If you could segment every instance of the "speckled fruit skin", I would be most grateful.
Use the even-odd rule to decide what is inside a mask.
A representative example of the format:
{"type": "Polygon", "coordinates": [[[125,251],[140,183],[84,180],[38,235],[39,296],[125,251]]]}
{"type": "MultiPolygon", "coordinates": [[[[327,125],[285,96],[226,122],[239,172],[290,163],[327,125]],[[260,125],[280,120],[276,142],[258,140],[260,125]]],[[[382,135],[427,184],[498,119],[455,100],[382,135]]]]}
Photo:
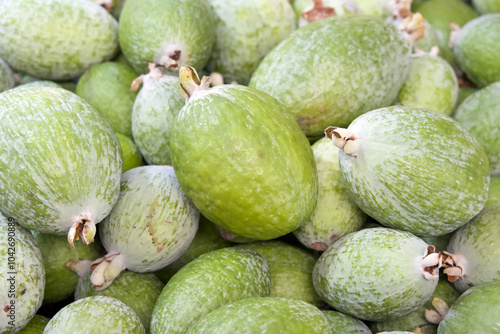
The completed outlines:
{"type": "Polygon", "coordinates": [[[163,55],[168,55],[177,48],[181,51],[179,66],[189,65],[199,69],[203,68],[209,58],[215,39],[213,20],[207,3],[203,0],[127,0],[120,15],[119,39],[122,51],[133,68],[139,73],[146,73],[148,69],[148,63],[153,62],[158,63],[163,55]]]}
{"type": "Polygon", "coordinates": [[[25,327],[18,332],[16,333],[19,334],[42,334],[46,326],[50,319],[46,317],[41,315],[35,314],[35,315],[25,327]]]}
{"type": "Polygon", "coordinates": [[[312,148],[315,158],[318,176],[318,197],[316,206],[310,218],[301,226],[293,232],[302,244],[309,248],[314,249],[319,251],[323,251],[341,237],[349,233],[359,230],[365,222],[367,218],[366,214],[360,210],[350,197],[343,180],[339,162],[339,158],[340,150],[326,138],[322,138],[313,144],[312,148]]]}
{"type": "Polygon", "coordinates": [[[205,217],[216,224],[239,235],[260,240],[272,239],[293,231],[309,217],[316,203],[317,189],[317,178],[314,158],[308,141],[285,107],[268,95],[255,89],[238,85],[222,85],[203,91],[195,92],[178,114],[172,129],[170,147],[174,170],[183,190],[205,217]]]}
{"type": "Polygon", "coordinates": [[[45,272],[42,255],[35,240],[28,230],[24,229],[11,218],[7,218],[0,213],[0,255],[3,260],[0,265],[0,304],[0,332],[5,334],[17,332],[27,324],[41,306],[43,301],[45,281],[45,272]]]}
{"type": "Polygon", "coordinates": [[[489,180],[489,166],[485,152],[476,139],[452,119],[429,110],[410,107],[390,107],[371,111],[357,118],[348,128],[360,142],[357,158],[342,152],[340,158],[342,174],[353,199],[362,210],[385,226],[402,229],[422,236],[437,236],[449,233],[466,223],[482,209],[487,199],[489,180]]]}
{"type": "Polygon", "coordinates": [[[340,127],[346,126],[356,117],[370,110],[391,105],[404,82],[409,69],[410,43],[394,25],[379,18],[359,15],[348,15],[339,17],[332,17],[311,23],[295,31],[268,53],[252,76],[249,86],[264,91],[288,107],[306,135],[313,136],[321,134],[327,126],[334,124],[340,127]]]}
{"type": "Polygon", "coordinates": [[[207,65],[208,69],[222,74],[226,82],[236,81],[241,84],[247,85],[253,72],[268,52],[282,40],[296,29],[294,12],[288,0],[208,0],[214,16],[216,40],[210,61],[207,65]]]}
{"type": "Polygon", "coordinates": [[[132,83],[138,76],[130,66],[113,62],[106,62],[98,65],[93,66],[82,75],[79,80],[76,89],[76,94],[84,99],[90,104],[101,112],[114,131],[130,137],[132,137],[131,122],[131,116],[133,107],[137,92],[130,89],[132,83]]]}
{"type": "Polygon", "coordinates": [[[111,334],[146,334],[144,327],[140,320],[133,310],[122,302],[114,298],[103,296],[94,296],[78,300],[62,308],[48,323],[43,333],[46,334],[60,334],[64,333],[83,334],[100,334],[104,333],[111,334]]]}
{"type": "Polygon", "coordinates": [[[201,255],[178,271],[166,285],[157,301],[153,313],[151,324],[151,334],[167,333],[185,333],[194,322],[218,308],[226,304],[250,297],[269,297],[271,282],[270,270],[264,258],[256,252],[244,249],[224,248],[201,255]]]}
{"type": "Polygon", "coordinates": [[[116,278],[110,286],[103,290],[99,291],[93,289],[90,279],[90,272],[88,272],[79,279],[75,294],[75,300],[93,296],[106,296],[118,299],[131,308],[140,319],[146,331],[149,332],[151,318],[155,303],[165,285],[153,274],[148,274],[136,273],[125,270],[116,278]]]}
{"type": "Polygon", "coordinates": [[[274,297],[258,297],[244,299],[221,307],[213,311],[208,315],[196,322],[187,332],[189,334],[202,334],[207,333],[230,334],[258,333],[263,334],[285,333],[296,334],[330,334],[330,328],[326,319],[320,310],[312,305],[300,300],[274,297]]]}
{"type": "Polygon", "coordinates": [[[472,0],[472,3],[475,9],[482,14],[493,13],[500,13],[500,1],[498,0],[472,0]]]}
{"type": "Polygon", "coordinates": [[[135,100],[132,113],[132,133],[135,142],[148,164],[157,165],[165,165],[172,164],[170,154],[170,145],[171,129],[173,125],[175,117],[185,104],[185,98],[179,93],[179,79],[176,77],[165,75],[160,78],[146,78],[140,91],[135,100]]]}
{"type": "Polygon", "coordinates": [[[346,314],[345,314],[331,310],[322,310],[322,311],[330,325],[331,330],[333,334],[372,334],[371,330],[361,321],[346,314]]]}
{"type": "Polygon", "coordinates": [[[122,160],[119,142],[109,125],[99,112],[78,96],[64,89],[56,88],[25,88],[10,90],[0,94],[0,173],[0,211],[15,218],[24,227],[43,233],[66,234],[73,224],[84,217],[96,224],[107,216],[118,199],[122,160]]]}
{"type": "Polygon", "coordinates": [[[113,57],[118,49],[118,22],[100,6],[88,0],[5,0],[0,3],[0,56],[13,67],[35,77],[53,80],[64,80],[77,77],[92,65],[97,64],[113,57]]]}
{"type": "Polygon", "coordinates": [[[185,196],[176,179],[172,166],[142,166],[130,170],[122,175],[120,198],[109,215],[103,222],[100,231],[101,240],[108,253],[118,253],[123,257],[124,267],[136,272],[151,272],[159,269],[176,260],[187,248],[193,239],[198,227],[199,217],[199,212],[189,199],[185,196]]]}
{"type": "Polygon", "coordinates": [[[450,116],[454,109],[457,101],[459,88],[458,81],[453,68],[441,57],[424,53],[422,54],[416,54],[411,56],[411,65],[409,74],[399,93],[397,101],[401,105],[417,107],[429,109],[447,116],[450,116]]]}
{"type": "Polygon", "coordinates": [[[490,172],[492,176],[500,176],[500,82],[496,82],[472,94],[467,98],[463,102],[455,112],[454,119],[472,134],[478,141],[484,149],[489,160],[490,172]]]}
{"type": "Polygon", "coordinates": [[[461,295],[451,307],[447,315],[439,325],[437,334],[467,334],[471,333],[492,334],[500,333],[500,281],[494,282],[484,283],[473,287],[469,289],[461,295]]]}
{"type": "Polygon", "coordinates": [[[500,205],[496,205],[484,209],[467,224],[456,231],[451,239],[447,249],[448,252],[454,255],[462,268],[464,274],[463,278],[455,281],[454,284],[457,289],[462,292],[475,285],[496,280],[500,280],[500,264],[498,260],[500,256],[500,205]]]}
{"type": "Polygon", "coordinates": [[[340,239],[322,254],[318,260],[313,272],[313,280],[314,286],[319,295],[335,309],[362,320],[380,321],[398,317],[418,309],[429,299],[437,285],[438,278],[430,279],[425,278],[421,259],[426,255],[427,244],[419,238],[407,232],[385,228],[370,228],[348,234],[340,239]]]}
{"type": "Polygon", "coordinates": [[[468,78],[478,86],[483,87],[495,82],[500,81],[500,63],[497,56],[500,52],[500,13],[496,14],[486,14],[467,23],[460,31],[454,49],[455,55],[460,68],[464,71],[468,78]]]}
{"type": "Polygon", "coordinates": [[[16,84],[15,79],[14,73],[10,67],[4,60],[0,58],[0,93],[4,91],[15,87],[16,84]]]}

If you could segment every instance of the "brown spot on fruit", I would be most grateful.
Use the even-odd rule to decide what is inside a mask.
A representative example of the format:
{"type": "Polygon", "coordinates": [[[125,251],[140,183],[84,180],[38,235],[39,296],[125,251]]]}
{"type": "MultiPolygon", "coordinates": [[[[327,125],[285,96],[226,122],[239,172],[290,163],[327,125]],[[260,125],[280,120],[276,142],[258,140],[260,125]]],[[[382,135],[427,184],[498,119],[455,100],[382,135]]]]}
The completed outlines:
{"type": "Polygon", "coordinates": [[[328,245],[326,243],[322,242],[316,242],[311,244],[311,248],[318,251],[325,251],[328,247],[328,245]]]}

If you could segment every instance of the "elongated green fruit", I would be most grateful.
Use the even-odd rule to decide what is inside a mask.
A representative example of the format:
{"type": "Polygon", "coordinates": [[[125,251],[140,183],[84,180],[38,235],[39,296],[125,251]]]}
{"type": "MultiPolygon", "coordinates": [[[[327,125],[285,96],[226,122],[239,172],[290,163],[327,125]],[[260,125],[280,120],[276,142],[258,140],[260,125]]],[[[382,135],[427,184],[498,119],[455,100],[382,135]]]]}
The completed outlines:
{"type": "Polygon", "coordinates": [[[21,334],[42,334],[46,326],[50,319],[44,316],[37,314],[35,314],[35,315],[25,327],[18,332],[16,333],[21,334]]]}
{"type": "Polygon", "coordinates": [[[0,94],[0,187],[0,210],[7,215],[16,218],[24,227],[43,233],[68,234],[68,241],[72,244],[81,237],[86,244],[92,242],[96,230],[95,225],[107,216],[118,199],[122,160],[119,143],[111,128],[99,112],[78,96],[64,89],[58,88],[23,88],[10,90],[0,94]]]}

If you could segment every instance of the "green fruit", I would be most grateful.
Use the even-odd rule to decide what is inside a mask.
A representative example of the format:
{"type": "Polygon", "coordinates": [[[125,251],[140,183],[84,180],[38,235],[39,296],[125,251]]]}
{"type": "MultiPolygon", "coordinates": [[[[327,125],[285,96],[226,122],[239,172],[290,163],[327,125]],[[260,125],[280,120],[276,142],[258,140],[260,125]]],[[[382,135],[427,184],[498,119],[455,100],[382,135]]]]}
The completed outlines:
{"type": "Polygon", "coordinates": [[[322,312],[329,322],[332,334],[370,334],[372,333],[368,327],[361,321],[350,316],[342,313],[330,310],[323,310],[322,312]]]}
{"type": "Polygon", "coordinates": [[[271,283],[270,271],[265,259],[257,252],[244,249],[224,248],[201,255],[189,263],[177,272],[166,285],[157,301],[153,313],[151,324],[151,334],[164,333],[185,333],[194,322],[222,306],[239,300],[254,297],[264,297],[269,296],[271,283]]]}
{"type": "Polygon", "coordinates": [[[488,200],[485,205],[485,208],[491,206],[498,204],[500,204],[500,177],[491,177],[490,180],[490,184],[489,191],[488,200]]]}
{"type": "Polygon", "coordinates": [[[316,260],[311,254],[299,248],[292,246],[280,241],[270,241],[268,242],[258,242],[239,245],[234,247],[253,250],[262,255],[266,260],[269,266],[271,274],[271,289],[270,296],[288,298],[299,299],[319,307],[325,305],[314,289],[312,279],[312,273],[316,260]]]}
{"type": "Polygon", "coordinates": [[[438,334],[448,334],[471,333],[492,334],[500,332],[500,299],[500,280],[495,282],[485,283],[471,288],[461,295],[451,307],[448,313],[444,319],[439,325],[438,330],[438,334]]]}
{"type": "Polygon", "coordinates": [[[14,73],[10,67],[5,61],[0,58],[0,93],[4,91],[15,87],[16,85],[15,75],[14,73]]]}
{"type": "Polygon", "coordinates": [[[427,244],[435,246],[437,252],[444,251],[446,251],[448,245],[451,238],[453,234],[453,232],[447,234],[439,236],[425,236],[421,237],[427,244]]]}
{"type": "Polygon", "coordinates": [[[271,297],[258,297],[256,298],[249,298],[242,300],[220,307],[198,321],[186,332],[189,334],[202,334],[207,333],[230,334],[258,333],[263,334],[285,333],[294,334],[330,334],[330,329],[328,323],[321,311],[312,305],[300,300],[271,297]]]}
{"type": "Polygon", "coordinates": [[[458,38],[454,48],[454,52],[459,66],[465,73],[470,80],[480,87],[484,87],[495,82],[500,81],[500,63],[497,56],[500,52],[500,13],[496,14],[487,14],[471,21],[462,27],[458,35],[458,38]]]}
{"type": "Polygon", "coordinates": [[[132,132],[135,143],[144,157],[148,164],[157,165],[171,165],[170,148],[171,129],[173,125],[175,117],[186,102],[182,95],[179,92],[179,78],[166,75],[162,75],[161,70],[156,70],[157,75],[145,76],[143,86],[136,98],[133,108],[132,117],[132,132]]]}
{"type": "Polygon", "coordinates": [[[44,330],[44,334],[60,334],[64,333],[81,334],[146,334],[143,324],[133,310],[122,302],[114,298],[103,296],[94,296],[75,301],[61,309],[49,322],[44,330]]]}
{"type": "Polygon", "coordinates": [[[102,246],[99,242],[88,245],[77,243],[74,248],[69,245],[65,236],[46,234],[36,232],[32,232],[42,253],[46,275],[46,280],[43,303],[49,304],[61,301],[72,296],[78,284],[78,275],[71,270],[68,266],[71,262],[81,260],[94,260],[100,257],[103,250],[102,246]]]}
{"type": "Polygon", "coordinates": [[[485,151],[489,161],[490,170],[491,176],[500,176],[500,82],[496,82],[470,95],[460,106],[455,112],[454,119],[473,135],[481,145],[485,151]]]}
{"type": "Polygon", "coordinates": [[[350,198],[342,177],[339,161],[340,150],[335,146],[326,138],[322,138],[312,145],[312,148],[315,158],[318,176],[318,197],[316,206],[314,212],[305,223],[293,232],[299,241],[304,245],[309,248],[320,251],[324,251],[332,244],[341,237],[349,233],[359,230],[366,220],[367,217],[350,198]]]}
{"type": "Polygon", "coordinates": [[[176,179],[173,168],[169,166],[144,166],[132,169],[122,175],[120,198],[109,215],[103,222],[100,231],[101,240],[108,253],[102,258],[94,261],[91,279],[95,289],[100,290],[109,286],[122,270],[127,269],[137,272],[153,272],[173,262],[183,254],[193,239],[198,227],[199,217],[199,212],[193,204],[185,195],[176,179]]]}
{"type": "MultiPolygon", "coordinates": [[[[317,179],[314,158],[308,142],[295,121],[291,118],[287,109],[273,98],[265,93],[252,88],[239,85],[223,85],[207,89],[205,78],[201,86],[195,86],[187,103],[177,115],[171,134],[170,152],[176,175],[183,189],[203,215],[216,224],[239,235],[260,240],[272,239],[293,231],[309,217],[316,203],[317,189],[317,179]]],[[[181,69],[181,76],[197,75],[188,69],[181,69]]],[[[181,84],[187,85],[187,81],[181,80],[181,84]]]]}
{"type": "Polygon", "coordinates": [[[401,32],[392,24],[375,17],[355,15],[348,15],[339,17],[331,17],[308,24],[290,35],[271,51],[266,56],[252,76],[249,86],[268,93],[289,108],[291,113],[307,136],[320,135],[328,125],[346,126],[358,116],[370,110],[391,105],[396,98],[399,90],[405,81],[409,68],[410,44],[401,32]]]}
{"type": "Polygon", "coordinates": [[[482,14],[493,13],[500,13],[500,1],[498,0],[472,0],[472,3],[475,9],[482,14]]]}
{"type": "Polygon", "coordinates": [[[18,330],[17,334],[42,334],[46,326],[50,319],[46,317],[41,315],[35,314],[35,316],[30,320],[28,324],[19,331],[18,330]]]}
{"type": "Polygon", "coordinates": [[[461,104],[462,104],[464,100],[474,93],[478,91],[478,89],[473,87],[460,87],[457,101],[455,109],[455,112],[461,104]]]}
{"type": "Polygon", "coordinates": [[[153,63],[163,66],[168,70],[175,71],[182,66],[190,65],[198,69],[202,69],[208,60],[214,44],[215,36],[213,25],[213,19],[207,2],[203,0],[127,0],[121,13],[119,33],[120,45],[124,54],[137,73],[147,73],[148,63],[153,63]]]}
{"type": "Polygon", "coordinates": [[[453,69],[443,58],[429,54],[424,53],[411,56],[411,65],[409,74],[399,93],[397,101],[400,105],[417,107],[429,109],[447,116],[451,115],[455,107],[458,96],[459,87],[457,78],[453,69]]]}
{"type": "Polygon", "coordinates": [[[63,88],[63,87],[56,83],[52,81],[42,80],[36,80],[38,81],[27,82],[29,83],[22,84],[16,87],[17,88],[41,88],[45,87],[58,88],[63,88]]]}
{"type": "Polygon", "coordinates": [[[439,253],[431,253],[427,244],[419,238],[407,232],[385,228],[370,228],[348,234],[336,242],[321,255],[317,262],[313,272],[313,282],[317,293],[335,309],[362,320],[382,321],[402,316],[419,308],[430,298],[438,282],[439,253]]]}
{"type": "Polygon", "coordinates": [[[424,24],[425,28],[424,35],[421,39],[415,42],[413,46],[415,51],[417,49],[427,52],[431,52],[432,47],[439,46],[439,37],[437,31],[432,27],[428,21],[425,21],[424,24]]]}
{"type": "Polygon", "coordinates": [[[466,223],[482,209],[487,199],[490,172],[487,158],[483,149],[475,139],[453,119],[429,110],[411,107],[391,107],[374,110],[359,117],[346,129],[327,128],[327,133],[336,145],[343,148],[340,158],[342,174],[353,199],[362,210],[385,226],[402,229],[422,236],[437,236],[449,233],[466,223]]]}
{"type": "Polygon", "coordinates": [[[117,138],[119,139],[122,150],[123,160],[123,164],[122,171],[123,173],[129,170],[143,165],[142,157],[140,152],[134,142],[130,137],[123,135],[119,133],[116,133],[117,138]]]}
{"type": "Polygon", "coordinates": [[[0,145],[0,205],[0,212],[13,217],[25,227],[43,233],[68,234],[68,239],[71,244],[80,237],[88,244],[92,241],[96,230],[94,226],[107,216],[118,199],[122,161],[119,143],[111,128],[99,112],[78,96],[64,89],[56,88],[25,88],[10,90],[0,94],[0,145]]]}
{"type": "Polygon", "coordinates": [[[255,69],[268,52],[282,40],[296,29],[294,12],[288,0],[255,0],[251,1],[241,0],[209,0],[208,2],[214,15],[216,39],[214,49],[207,67],[211,71],[215,71],[223,75],[226,82],[236,81],[241,84],[247,85],[255,69]]]}
{"type": "Polygon", "coordinates": [[[90,271],[80,277],[75,293],[75,300],[93,296],[105,296],[115,298],[119,300],[131,308],[140,319],[146,331],[149,332],[151,317],[156,301],[160,294],[164,285],[154,274],[146,274],[136,273],[125,270],[114,280],[112,285],[105,289],[97,292],[92,286],[90,279],[90,271]]]}
{"type": "Polygon", "coordinates": [[[7,218],[0,214],[0,256],[2,260],[0,266],[0,311],[0,332],[5,334],[10,333],[15,333],[28,324],[42,304],[45,281],[45,272],[42,255],[35,240],[28,230],[23,228],[12,218],[7,218]]]}
{"type": "Polygon", "coordinates": [[[4,58],[11,66],[32,76],[52,80],[65,80],[77,77],[93,65],[112,58],[118,49],[118,22],[100,6],[88,0],[5,0],[0,3],[0,57],[4,58]]]}

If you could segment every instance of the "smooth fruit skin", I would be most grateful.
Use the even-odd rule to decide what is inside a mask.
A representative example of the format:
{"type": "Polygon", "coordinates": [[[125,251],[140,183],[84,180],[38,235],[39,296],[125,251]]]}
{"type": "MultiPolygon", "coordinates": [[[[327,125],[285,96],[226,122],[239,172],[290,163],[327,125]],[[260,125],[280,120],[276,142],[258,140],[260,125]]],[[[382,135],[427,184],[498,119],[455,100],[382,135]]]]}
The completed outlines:
{"type": "Polygon", "coordinates": [[[454,50],[455,55],[460,68],[464,71],[468,78],[478,86],[483,87],[495,82],[500,81],[500,63],[497,56],[500,52],[500,13],[496,14],[486,14],[469,22],[460,30],[454,50]]]}
{"type": "Polygon", "coordinates": [[[125,135],[119,134],[121,133],[116,133],[117,138],[119,139],[122,150],[123,162],[123,166],[122,171],[123,173],[129,170],[143,165],[142,157],[140,152],[133,140],[129,137],[125,135]]]}
{"type": "Polygon", "coordinates": [[[269,297],[271,282],[270,270],[264,258],[258,252],[243,249],[223,248],[202,255],[186,265],[175,274],[166,285],[157,301],[153,313],[151,324],[151,334],[167,333],[185,333],[194,322],[218,308],[226,304],[250,297],[269,297]]]}
{"type": "Polygon", "coordinates": [[[484,283],[473,287],[469,289],[460,296],[451,307],[447,315],[439,325],[437,334],[469,334],[473,333],[490,334],[495,334],[500,332],[500,280],[494,282],[484,283]]]}
{"type": "Polygon", "coordinates": [[[498,204],[500,204],[500,177],[491,177],[490,180],[490,185],[488,197],[488,200],[485,205],[485,208],[491,206],[498,204]]]}
{"type": "Polygon", "coordinates": [[[391,105],[396,98],[399,90],[405,81],[409,68],[410,43],[394,25],[379,18],[361,15],[348,15],[339,17],[331,17],[311,23],[295,31],[268,53],[252,76],[249,86],[265,92],[274,97],[288,108],[306,135],[311,136],[322,134],[326,127],[333,124],[340,127],[345,127],[358,116],[370,110],[391,105]]]}
{"type": "Polygon", "coordinates": [[[224,85],[194,93],[177,116],[171,134],[171,155],[176,175],[184,191],[204,216],[216,224],[239,235],[260,240],[272,239],[293,231],[307,219],[315,207],[317,192],[317,179],[314,158],[308,141],[285,107],[265,93],[252,88],[236,85],[224,85]]]}
{"type": "Polygon", "coordinates": [[[493,13],[500,13],[500,1],[498,0],[472,0],[472,3],[475,9],[482,14],[493,13]]]}
{"type": "Polygon", "coordinates": [[[0,56],[16,69],[36,77],[53,80],[65,80],[77,77],[91,66],[102,62],[113,57],[118,49],[118,22],[100,6],[88,0],[5,0],[0,3],[0,56]]]}
{"type": "Polygon", "coordinates": [[[81,299],[69,304],[60,310],[48,323],[43,333],[46,334],[60,334],[64,333],[83,334],[100,334],[104,333],[111,334],[146,334],[144,327],[139,318],[132,309],[117,299],[105,296],[94,296],[81,299]]]}
{"type": "Polygon", "coordinates": [[[35,314],[35,315],[25,327],[18,332],[16,333],[19,334],[42,334],[46,326],[50,319],[44,316],[37,314],[35,314]]]}
{"type": "Polygon", "coordinates": [[[355,318],[343,313],[331,310],[321,310],[329,322],[332,334],[372,334],[371,330],[361,321],[355,318]]]}
{"type": "Polygon", "coordinates": [[[78,96],[64,89],[56,88],[24,88],[10,90],[0,94],[0,175],[0,210],[5,214],[13,217],[25,227],[43,233],[66,234],[74,223],[84,218],[96,225],[107,216],[118,199],[122,160],[119,143],[111,128],[99,112],[78,96]]]}
{"type": "Polygon", "coordinates": [[[14,219],[5,217],[0,213],[0,255],[3,260],[0,265],[0,311],[0,332],[6,334],[15,333],[27,325],[41,306],[44,296],[45,276],[45,272],[42,255],[36,241],[29,231],[18,225],[14,219]]]}
{"type": "Polygon", "coordinates": [[[208,315],[196,322],[187,332],[189,334],[202,334],[207,333],[230,334],[243,334],[250,333],[271,334],[278,333],[301,334],[331,334],[329,325],[325,317],[320,310],[312,305],[300,300],[274,297],[258,297],[245,299],[221,307],[213,311],[208,315]]]}
{"type": "Polygon", "coordinates": [[[357,158],[343,152],[340,158],[342,173],[353,199],[362,210],[385,226],[402,229],[423,236],[437,236],[449,233],[466,223],[482,209],[487,199],[490,172],[487,157],[483,149],[474,137],[452,119],[429,110],[411,107],[391,107],[374,110],[357,118],[348,128],[360,142],[357,158]]]}
{"type": "Polygon", "coordinates": [[[318,260],[313,272],[313,280],[314,286],[319,295],[335,309],[362,320],[381,321],[402,316],[419,308],[429,299],[437,285],[438,278],[427,279],[424,275],[422,260],[426,253],[428,245],[424,241],[408,232],[385,228],[370,228],[348,234],[340,239],[322,254],[318,260]]]}
{"type": "Polygon", "coordinates": [[[10,67],[5,61],[0,58],[0,93],[4,91],[15,87],[16,84],[15,79],[14,73],[10,67]]]}

